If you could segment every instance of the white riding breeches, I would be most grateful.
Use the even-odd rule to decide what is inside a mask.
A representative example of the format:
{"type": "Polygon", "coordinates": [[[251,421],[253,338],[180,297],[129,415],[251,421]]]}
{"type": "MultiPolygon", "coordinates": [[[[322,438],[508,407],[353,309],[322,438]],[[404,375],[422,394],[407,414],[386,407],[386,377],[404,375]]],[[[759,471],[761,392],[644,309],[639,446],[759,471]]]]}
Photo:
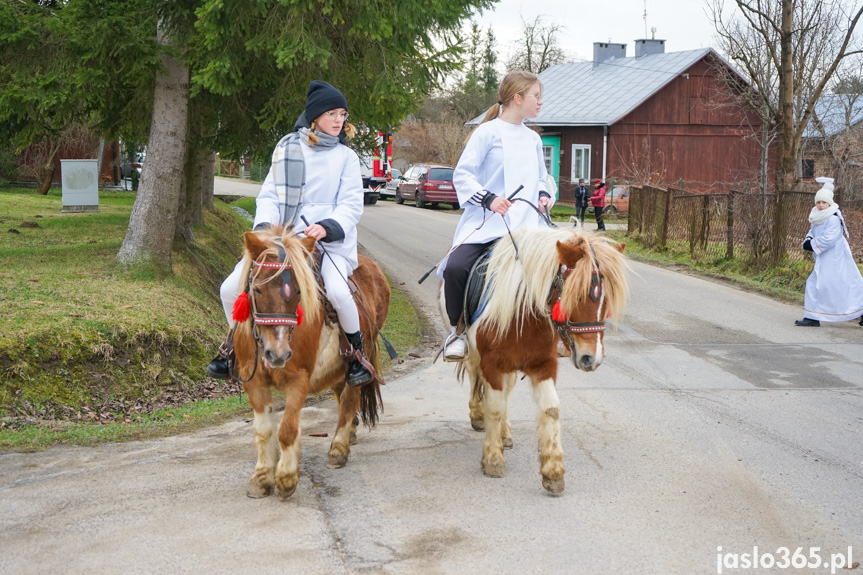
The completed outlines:
{"type": "MultiPolygon", "coordinates": [[[[353,333],[361,330],[357,308],[345,279],[351,271],[348,263],[343,257],[336,254],[331,254],[323,257],[321,271],[325,286],[327,298],[336,311],[343,330],[347,333],[353,333]]],[[[220,294],[229,327],[233,322],[232,315],[233,306],[239,292],[241,283],[247,278],[241,278],[243,264],[241,260],[221,286],[220,294]]]]}

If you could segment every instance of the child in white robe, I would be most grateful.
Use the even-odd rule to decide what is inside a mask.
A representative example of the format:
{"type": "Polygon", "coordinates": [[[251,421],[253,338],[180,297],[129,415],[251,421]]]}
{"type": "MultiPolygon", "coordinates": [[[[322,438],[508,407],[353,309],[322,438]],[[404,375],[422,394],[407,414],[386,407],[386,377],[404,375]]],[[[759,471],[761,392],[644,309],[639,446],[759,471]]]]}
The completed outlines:
{"type": "Polygon", "coordinates": [[[803,244],[803,249],[814,253],[815,266],[806,283],[803,319],[794,321],[796,326],[820,327],[820,321],[837,322],[859,319],[863,327],[863,277],[854,261],[847,238],[848,234],[839,206],[833,201],[833,178],[817,178],[824,185],[815,195],[815,205],[809,216],[811,227],[803,244]]]}

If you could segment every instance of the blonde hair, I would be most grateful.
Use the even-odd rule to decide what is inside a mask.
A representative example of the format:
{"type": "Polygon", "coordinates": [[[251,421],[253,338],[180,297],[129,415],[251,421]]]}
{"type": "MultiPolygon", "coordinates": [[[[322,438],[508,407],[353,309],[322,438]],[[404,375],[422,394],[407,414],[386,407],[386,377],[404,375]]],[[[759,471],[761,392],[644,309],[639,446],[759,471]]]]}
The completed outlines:
{"type": "MultiPolygon", "coordinates": [[[[319,142],[319,138],[314,134],[317,126],[315,121],[311,122],[310,130],[308,135],[307,142],[309,146],[314,146],[319,142]]],[[[356,134],[356,130],[355,126],[349,123],[345,123],[343,127],[344,130],[348,139],[353,138],[356,134]]]]}
{"type": "MultiPolygon", "coordinates": [[[[542,90],[542,83],[536,74],[522,70],[512,70],[504,78],[499,87],[498,94],[499,99],[488,110],[479,125],[480,125],[496,118],[500,115],[502,107],[508,105],[514,98],[517,94],[524,97],[527,92],[534,84],[539,83],[542,90]]],[[[470,139],[470,134],[466,141],[470,139]]]]}

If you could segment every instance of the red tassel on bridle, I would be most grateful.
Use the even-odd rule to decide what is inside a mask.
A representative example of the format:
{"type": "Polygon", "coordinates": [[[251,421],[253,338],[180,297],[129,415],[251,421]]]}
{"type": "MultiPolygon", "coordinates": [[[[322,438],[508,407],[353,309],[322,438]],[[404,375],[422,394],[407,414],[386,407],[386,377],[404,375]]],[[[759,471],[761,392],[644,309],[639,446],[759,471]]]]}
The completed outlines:
{"type": "Polygon", "coordinates": [[[232,313],[232,318],[239,323],[243,323],[248,319],[249,315],[250,306],[247,292],[244,292],[238,296],[234,303],[232,313]]]}
{"type": "Polygon", "coordinates": [[[298,326],[302,325],[303,321],[304,314],[303,310],[301,306],[297,305],[296,311],[297,319],[297,326],[298,326]]]}
{"type": "Polygon", "coordinates": [[[567,314],[563,310],[559,299],[554,305],[552,309],[552,319],[557,322],[562,323],[567,321],[567,314]]]}

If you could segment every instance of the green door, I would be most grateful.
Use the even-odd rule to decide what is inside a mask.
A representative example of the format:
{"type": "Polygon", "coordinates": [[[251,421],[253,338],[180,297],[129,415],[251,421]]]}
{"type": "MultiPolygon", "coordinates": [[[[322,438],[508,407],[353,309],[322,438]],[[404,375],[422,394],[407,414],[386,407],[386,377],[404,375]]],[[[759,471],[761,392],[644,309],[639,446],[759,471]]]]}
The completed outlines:
{"type": "Polygon", "coordinates": [[[559,189],[560,138],[560,136],[545,136],[541,136],[543,148],[543,154],[548,173],[552,175],[559,189]]]}

